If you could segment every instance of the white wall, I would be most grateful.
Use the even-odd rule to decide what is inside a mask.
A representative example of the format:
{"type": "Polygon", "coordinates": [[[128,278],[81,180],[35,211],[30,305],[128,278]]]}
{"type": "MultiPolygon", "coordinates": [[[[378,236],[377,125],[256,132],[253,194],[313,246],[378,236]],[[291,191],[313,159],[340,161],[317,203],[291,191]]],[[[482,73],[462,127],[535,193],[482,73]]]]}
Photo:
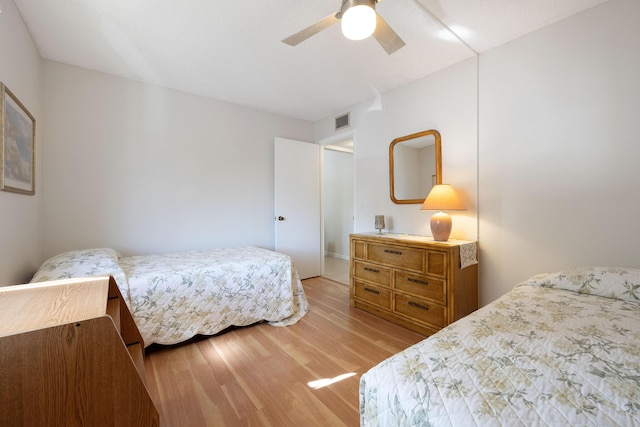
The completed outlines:
{"type": "Polygon", "coordinates": [[[349,259],[349,235],[353,230],[354,173],[353,166],[353,153],[324,149],[324,157],[323,207],[324,213],[324,240],[325,254],[331,256],[343,259],[349,259]]]}
{"type": "MultiPolygon", "coordinates": [[[[471,59],[397,90],[383,94],[382,110],[369,111],[372,101],[351,108],[356,137],[356,231],[372,231],[374,214],[387,214],[387,226],[394,232],[430,235],[427,212],[418,211],[416,205],[393,205],[389,199],[387,147],[394,137],[432,128],[440,130],[443,138],[443,180],[461,191],[469,209],[462,215],[453,215],[454,227],[452,237],[480,240],[480,301],[483,306],[534,274],[583,265],[608,265],[640,268],[638,253],[640,206],[640,133],[637,128],[640,118],[640,28],[636,22],[640,12],[638,0],[612,0],[602,5],[480,55],[479,62],[471,59]]],[[[316,138],[332,134],[333,117],[316,123],[316,138]]]]}
{"type": "Polygon", "coordinates": [[[611,0],[602,5],[481,55],[480,60],[480,129],[479,152],[480,224],[479,239],[482,250],[481,279],[481,302],[486,304],[533,274],[584,265],[626,266],[639,268],[640,214],[640,39],[640,2],[636,0],[611,0]]]}
{"type": "Polygon", "coordinates": [[[30,196],[0,191],[0,286],[27,282],[40,261],[41,250],[40,241],[40,210],[42,194],[42,169],[43,169],[41,149],[46,138],[42,129],[41,120],[40,59],[24,23],[13,1],[4,1],[1,3],[0,24],[0,79],[22,103],[36,119],[36,195],[30,196]]]}
{"type": "MultiPolygon", "coordinates": [[[[443,134],[443,180],[460,191],[470,210],[454,215],[453,237],[480,240],[481,304],[486,304],[532,274],[588,264],[640,267],[636,243],[640,237],[636,221],[640,214],[640,139],[636,124],[640,122],[640,30],[636,21],[640,13],[638,0],[611,0],[602,5],[493,50],[391,92],[382,95],[381,111],[373,101],[350,108],[355,141],[356,231],[373,231],[373,215],[384,214],[390,231],[429,235],[429,212],[419,211],[419,205],[394,205],[389,199],[388,144],[396,137],[435,127],[443,134]]],[[[332,136],[333,117],[311,124],[53,63],[42,65],[13,2],[4,2],[0,18],[0,78],[27,105],[37,121],[36,197],[0,192],[0,283],[5,284],[24,282],[43,257],[72,247],[111,246],[128,253],[147,253],[247,243],[268,246],[273,243],[273,136],[316,141],[332,136]],[[40,72],[44,73],[44,90],[40,92],[40,72]]]]}
{"type": "MultiPolygon", "coordinates": [[[[476,240],[477,234],[477,59],[472,58],[403,87],[382,95],[380,108],[374,100],[350,108],[352,127],[355,131],[355,188],[356,211],[355,232],[374,231],[374,215],[385,215],[387,232],[431,235],[429,220],[433,212],[419,210],[420,205],[397,205],[390,200],[388,151],[391,141],[398,137],[430,129],[437,129],[442,135],[443,182],[453,184],[469,209],[452,215],[453,223],[452,238],[476,240]]],[[[316,141],[334,135],[332,116],[316,123],[316,141]]]]}
{"type": "Polygon", "coordinates": [[[276,115],[44,60],[44,90],[47,144],[43,149],[46,162],[42,188],[46,207],[44,249],[45,257],[68,249],[104,246],[112,247],[126,254],[147,254],[230,246],[253,245],[274,248],[274,190],[273,141],[276,136],[309,141],[313,140],[313,125],[309,122],[276,115]]]}

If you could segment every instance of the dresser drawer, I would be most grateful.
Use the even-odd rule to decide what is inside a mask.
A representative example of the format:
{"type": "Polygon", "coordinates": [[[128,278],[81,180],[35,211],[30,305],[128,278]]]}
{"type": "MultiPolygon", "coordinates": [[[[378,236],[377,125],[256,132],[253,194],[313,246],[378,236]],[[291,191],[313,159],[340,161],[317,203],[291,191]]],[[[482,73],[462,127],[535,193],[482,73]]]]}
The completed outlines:
{"type": "Polygon", "coordinates": [[[445,327],[445,316],[444,307],[436,304],[431,304],[417,298],[413,298],[404,294],[396,293],[395,296],[395,312],[400,313],[417,320],[424,322],[426,322],[438,327],[445,327]]]}
{"type": "Polygon", "coordinates": [[[352,249],[352,257],[356,259],[362,259],[362,260],[366,259],[366,251],[367,243],[362,241],[354,240],[351,241],[352,249]]]}
{"type": "Polygon", "coordinates": [[[368,263],[356,261],[354,264],[354,277],[356,278],[363,279],[374,282],[379,285],[389,287],[391,283],[391,269],[368,263]]]}
{"type": "Polygon", "coordinates": [[[355,297],[361,301],[377,305],[386,309],[391,309],[391,290],[363,283],[364,282],[354,281],[354,287],[355,297]]]}
{"type": "Polygon", "coordinates": [[[367,250],[367,260],[369,261],[381,263],[395,267],[404,268],[420,271],[425,271],[425,250],[421,249],[389,245],[383,245],[369,244],[367,250]]]}
{"type": "Polygon", "coordinates": [[[448,258],[447,253],[443,252],[435,251],[427,251],[427,264],[426,273],[439,276],[445,278],[447,277],[448,258]]]}
{"type": "Polygon", "coordinates": [[[394,289],[411,293],[421,297],[428,298],[445,305],[446,285],[446,280],[434,278],[429,276],[414,274],[407,272],[398,270],[394,272],[394,289]]]}

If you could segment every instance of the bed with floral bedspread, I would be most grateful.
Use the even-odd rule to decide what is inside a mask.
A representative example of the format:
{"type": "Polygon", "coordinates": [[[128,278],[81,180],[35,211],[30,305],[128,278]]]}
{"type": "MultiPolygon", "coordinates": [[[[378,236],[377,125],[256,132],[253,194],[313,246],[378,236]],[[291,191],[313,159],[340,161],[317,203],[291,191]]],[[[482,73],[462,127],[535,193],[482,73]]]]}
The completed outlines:
{"type": "Polygon", "coordinates": [[[265,249],[254,247],[242,247],[159,255],[121,257],[117,251],[109,248],[82,250],[66,252],[49,259],[38,269],[31,282],[77,277],[109,275],[113,276],[126,301],[147,347],[151,343],[174,344],[187,340],[196,335],[213,335],[231,326],[245,326],[261,321],[267,321],[274,326],[286,326],[297,322],[308,311],[308,304],[297,272],[289,256],[265,249]]]}
{"type": "Polygon", "coordinates": [[[640,270],[617,268],[584,267],[557,273],[538,275],[518,285],[504,296],[419,343],[380,363],[362,376],[360,382],[361,426],[625,426],[640,425],[640,270]]]}

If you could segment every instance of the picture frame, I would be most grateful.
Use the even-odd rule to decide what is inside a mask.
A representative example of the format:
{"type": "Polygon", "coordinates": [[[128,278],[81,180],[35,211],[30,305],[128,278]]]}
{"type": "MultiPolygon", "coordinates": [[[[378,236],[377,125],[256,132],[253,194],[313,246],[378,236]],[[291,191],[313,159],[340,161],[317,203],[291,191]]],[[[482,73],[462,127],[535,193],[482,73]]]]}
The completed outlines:
{"type": "Polygon", "coordinates": [[[35,195],[35,139],[36,123],[35,119],[21,101],[0,81],[0,190],[29,195],[35,195]]]}

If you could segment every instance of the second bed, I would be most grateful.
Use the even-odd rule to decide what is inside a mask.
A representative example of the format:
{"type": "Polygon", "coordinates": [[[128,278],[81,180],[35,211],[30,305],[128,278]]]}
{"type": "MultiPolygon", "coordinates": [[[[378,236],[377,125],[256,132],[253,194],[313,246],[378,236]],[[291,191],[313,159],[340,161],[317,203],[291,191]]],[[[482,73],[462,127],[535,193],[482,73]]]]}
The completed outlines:
{"type": "Polygon", "coordinates": [[[146,346],[154,343],[167,345],[183,342],[197,335],[213,335],[231,326],[245,326],[265,320],[276,327],[294,324],[304,316],[308,309],[308,305],[301,282],[290,257],[284,254],[256,247],[242,247],[170,254],[121,257],[117,251],[107,248],[70,251],[54,256],[41,265],[31,281],[36,282],[76,277],[112,275],[126,300],[146,346]]]}

